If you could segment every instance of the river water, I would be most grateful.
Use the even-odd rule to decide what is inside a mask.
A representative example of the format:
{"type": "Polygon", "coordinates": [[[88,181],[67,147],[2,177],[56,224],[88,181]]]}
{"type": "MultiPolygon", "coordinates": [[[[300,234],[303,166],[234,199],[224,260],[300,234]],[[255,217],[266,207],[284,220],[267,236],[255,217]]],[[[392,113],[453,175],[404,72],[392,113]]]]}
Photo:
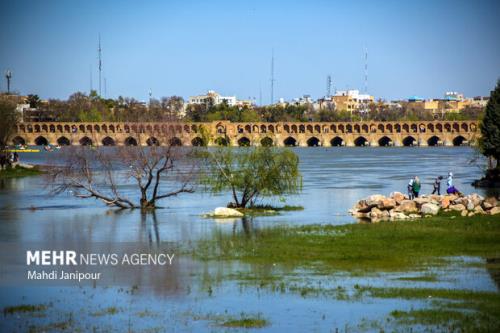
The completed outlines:
{"type": "MultiPolygon", "coordinates": [[[[51,304],[43,316],[4,316],[0,321],[0,331],[26,331],[29,325],[51,329],[56,322],[68,323],[84,331],[132,331],[145,332],[180,331],[212,331],[217,329],[212,319],[222,315],[237,316],[243,312],[253,314],[260,313],[272,323],[266,329],[270,331],[326,331],[337,328],[343,329],[385,315],[393,309],[418,308],[418,303],[399,300],[379,300],[372,302],[355,302],[318,298],[305,298],[295,294],[268,292],[254,288],[244,288],[236,281],[227,281],[220,277],[229,273],[251,268],[240,263],[208,262],[194,262],[189,256],[180,254],[171,268],[156,271],[145,269],[117,273],[127,275],[126,283],[97,283],[91,286],[74,284],[38,286],[34,284],[12,283],[13,274],[2,269],[0,273],[2,278],[0,307],[24,304],[51,304]],[[102,309],[117,308],[116,313],[108,314],[102,309]]],[[[221,232],[233,232],[245,227],[240,219],[219,220],[206,218],[202,214],[224,205],[231,199],[229,193],[212,195],[201,190],[165,200],[155,214],[143,214],[139,211],[115,211],[92,199],[77,199],[68,194],[49,196],[43,176],[0,180],[0,243],[19,246],[51,249],[70,246],[79,248],[109,250],[126,247],[146,247],[162,244],[174,249],[221,232]]],[[[422,193],[431,193],[434,177],[453,171],[456,187],[464,193],[482,192],[471,187],[471,182],[481,176],[482,171],[476,163],[468,163],[476,155],[470,147],[391,148],[293,148],[300,158],[300,169],[303,176],[303,191],[283,202],[276,199],[268,199],[263,202],[275,205],[301,205],[305,210],[287,212],[274,216],[255,217],[250,221],[253,229],[277,225],[330,224],[343,224],[356,222],[346,212],[359,199],[375,193],[388,194],[393,191],[405,192],[408,180],[418,174],[422,181],[422,193]]],[[[486,271],[477,268],[451,280],[441,282],[441,286],[496,291],[496,286],[486,271]]],[[[48,160],[57,161],[60,152],[21,155],[23,162],[45,164],[48,160]]],[[[383,285],[392,280],[386,276],[362,279],[364,284],[383,285]]],[[[341,283],[353,285],[361,281],[351,278],[341,283]]],[[[324,283],[340,283],[337,277],[324,283]]],[[[133,192],[133,187],[124,186],[125,191],[133,192]]]]}

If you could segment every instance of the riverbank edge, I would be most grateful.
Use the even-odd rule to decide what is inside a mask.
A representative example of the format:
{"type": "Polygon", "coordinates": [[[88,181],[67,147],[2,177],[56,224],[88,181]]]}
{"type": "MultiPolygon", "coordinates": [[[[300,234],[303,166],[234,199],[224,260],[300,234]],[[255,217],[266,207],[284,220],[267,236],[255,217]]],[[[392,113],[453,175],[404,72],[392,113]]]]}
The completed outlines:
{"type": "Polygon", "coordinates": [[[36,165],[29,165],[32,167],[20,166],[22,165],[17,165],[17,166],[0,170],[0,179],[10,179],[26,177],[33,176],[38,176],[46,173],[46,172],[43,168],[43,167],[36,165]]]}

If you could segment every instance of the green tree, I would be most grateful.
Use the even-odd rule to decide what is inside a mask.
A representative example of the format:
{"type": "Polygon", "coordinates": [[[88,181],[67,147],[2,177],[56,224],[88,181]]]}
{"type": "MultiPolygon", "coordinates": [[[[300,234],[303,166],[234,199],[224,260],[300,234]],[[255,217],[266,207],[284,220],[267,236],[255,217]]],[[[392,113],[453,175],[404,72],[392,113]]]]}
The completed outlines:
{"type": "Polygon", "coordinates": [[[492,157],[496,162],[497,170],[500,166],[498,162],[500,158],[500,80],[498,80],[495,90],[492,91],[487,105],[484,117],[481,124],[481,131],[482,137],[480,141],[480,147],[483,154],[490,159],[490,169],[494,168],[491,162],[492,157]]]}
{"type": "Polygon", "coordinates": [[[0,153],[8,142],[15,131],[15,126],[19,119],[19,115],[16,109],[16,104],[6,96],[1,96],[0,99],[0,153]]]}
{"type": "Polygon", "coordinates": [[[30,108],[37,108],[40,102],[40,99],[38,95],[34,94],[31,94],[27,95],[26,101],[30,106],[30,108]]]}
{"type": "Polygon", "coordinates": [[[219,193],[226,190],[231,190],[233,201],[230,205],[240,208],[244,208],[255,203],[259,197],[272,196],[279,196],[296,193],[302,189],[302,178],[298,168],[299,160],[298,156],[292,151],[267,147],[258,147],[239,150],[228,148],[220,148],[213,152],[207,152],[208,171],[205,176],[201,177],[202,184],[206,186],[214,193],[219,193]]]}

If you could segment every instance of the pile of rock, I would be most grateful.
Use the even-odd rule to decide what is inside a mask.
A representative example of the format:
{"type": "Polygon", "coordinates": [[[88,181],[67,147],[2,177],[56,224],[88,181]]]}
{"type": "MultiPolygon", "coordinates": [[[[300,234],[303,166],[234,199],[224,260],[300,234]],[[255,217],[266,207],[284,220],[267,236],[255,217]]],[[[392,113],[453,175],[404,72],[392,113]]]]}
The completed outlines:
{"type": "Polygon", "coordinates": [[[494,215],[500,213],[500,202],[494,197],[485,198],[475,193],[466,196],[448,195],[426,195],[410,200],[403,194],[399,192],[394,192],[388,197],[381,195],[373,195],[359,201],[356,204],[353,208],[349,210],[350,214],[358,218],[370,219],[373,222],[388,220],[399,220],[417,218],[435,215],[442,211],[446,212],[451,211],[457,211],[463,216],[472,216],[478,214],[485,214],[494,215]]]}

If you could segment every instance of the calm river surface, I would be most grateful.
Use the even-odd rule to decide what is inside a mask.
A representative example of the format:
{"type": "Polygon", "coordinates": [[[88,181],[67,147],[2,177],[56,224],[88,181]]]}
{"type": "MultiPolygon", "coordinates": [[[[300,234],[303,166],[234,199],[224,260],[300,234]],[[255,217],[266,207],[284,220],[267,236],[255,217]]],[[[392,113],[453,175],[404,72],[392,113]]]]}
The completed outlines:
{"type": "MultiPolygon", "coordinates": [[[[253,268],[237,263],[194,262],[188,255],[178,254],[175,265],[158,271],[145,269],[118,273],[129,274],[126,284],[97,282],[94,286],[62,285],[37,286],[12,283],[10,272],[0,271],[2,281],[0,307],[23,304],[50,304],[44,316],[4,316],[0,321],[0,331],[25,331],[29,325],[50,327],[55,322],[69,322],[83,331],[135,331],[144,332],[181,331],[212,331],[218,329],[210,319],[219,315],[260,314],[272,323],[264,330],[297,332],[310,331],[327,331],[382,317],[394,309],[418,308],[418,303],[401,300],[378,300],[371,302],[360,302],[333,300],[325,297],[305,298],[295,294],[280,293],[242,286],[238,281],[224,279],[228,274],[253,268]],[[104,313],[111,307],[117,309],[116,313],[104,313]]],[[[200,191],[165,200],[154,216],[150,214],[142,215],[139,210],[117,212],[92,199],[77,199],[67,194],[49,196],[43,177],[0,180],[0,240],[2,244],[52,249],[58,246],[112,251],[125,246],[151,247],[162,243],[174,249],[220,232],[230,233],[243,228],[241,220],[215,220],[202,217],[204,213],[226,204],[231,199],[228,193],[215,196],[200,191]]],[[[456,185],[463,193],[484,192],[472,188],[469,183],[481,176],[481,168],[468,162],[475,154],[469,147],[430,147],[426,148],[297,148],[303,180],[303,193],[286,199],[286,204],[304,206],[304,211],[285,212],[278,216],[256,217],[249,222],[254,229],[277,225],[330,224],[343,224],[356,222],[346,212],[359,199],[375,193],[388,194],[393,191],[405,192],[409,179],[417,174],[423,180],[422,193],[431,193],[433,178],[454,172],[456,185]]],[[[498,290],[486,271],[478,268],[466,271],[433,285],[481,290],[498,290]]],[[[336,276],[324,279],[325,284],[349,286],[360,282],[372,285],[399,284],[388,276],[349,278],[336,276]]],[[[22,154],[24,162],[46,164],[48,159],[57,161],[58,152],[35,154],[22,154]]],[[[264,201],[274,205],[285,204],[276,199],[264,201]]],[[[133,191],[132,187],[124,186],[125,191],[133,191]]]]}

